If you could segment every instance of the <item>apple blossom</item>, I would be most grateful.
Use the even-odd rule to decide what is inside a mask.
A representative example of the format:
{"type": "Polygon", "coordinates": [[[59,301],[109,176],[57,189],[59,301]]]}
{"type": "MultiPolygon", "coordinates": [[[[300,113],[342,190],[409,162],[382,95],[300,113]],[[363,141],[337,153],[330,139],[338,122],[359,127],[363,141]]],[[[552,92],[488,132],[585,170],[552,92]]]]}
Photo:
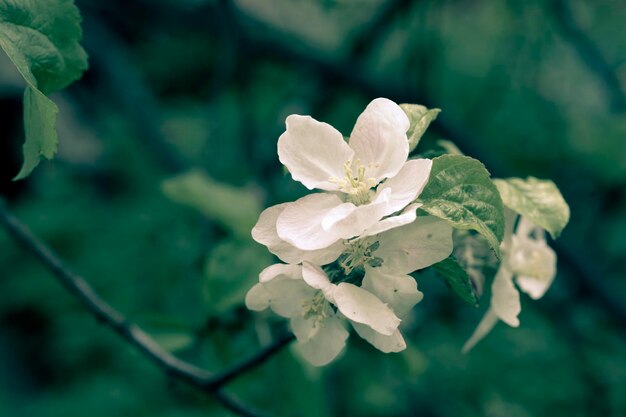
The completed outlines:
{"type": "Polygon", "coordinates": [[[298,341],[297,349],[312,365],[321,366],[330,362],[343,350],[348,334],[341,320],[335,313],[321,291],[310,286],[303,280],[302,265],[273,264],[260,273],[260,282],[251,288],[247,294],[245,301],[248,308],[255,311],[261,311],[270,308],[277,314],[290,320],[291,327],[298,341]]]}
{"type": "Polygon", "coordinates": [[[501,320],[513,327],[519,326],[518,316],[521,311],[520,296],[515,284],[524,292],[534,299],[540,299],[549,288],[556,274],[556,256],[553,250],[547,245],[544,229],[535,225],[525,217],[521,216],[514,234],[511,231],[516,217],[511,211],[507,217],[507,232],[501,247],[504,257],[492,284],[492,290],[491,303],[489,308],[473,334],[463,347],[463,351],[468,351],[490,332],[497,322],[501,320]]]}
{"type": "Polygon", "coordinates": [[[327,248],[342,239],[348,239],[359,235],[383,218],[401,210],[417,198],[428,181],[432,161],[427,159],[407,160],[409,149],[406,133],[409,127],[409,121],[403,110],[389,99],[379,98],[372,101],[358,118],[349,140],[345,141],[341,133],[328,124],[317,121],[309,116],[291,115],[286,120],[287,131],[281,135],[278,142],[278,153],[280,161],[286,166],[293,178],[310,189],[318,189],[326,192],[310,194],[284,206],[276,220],[277,236],[299,249],[309,251],[327,248]]]}

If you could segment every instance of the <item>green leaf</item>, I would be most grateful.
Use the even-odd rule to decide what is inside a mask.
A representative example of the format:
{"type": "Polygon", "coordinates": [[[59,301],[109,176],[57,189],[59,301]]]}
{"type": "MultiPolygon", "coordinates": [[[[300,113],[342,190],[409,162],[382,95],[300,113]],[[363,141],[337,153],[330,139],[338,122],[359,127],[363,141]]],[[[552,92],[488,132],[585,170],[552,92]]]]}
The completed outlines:
{"type": "Polygon", "coordinates": [[[418,144],[421,138],[432,121],[436,119],[441,110],[436,108],[434,109],[429,109],[422,105],[410,104],[400,104],[400,106],[409,118],[410,126],[407,135],[409,143],[409,152],[413,151],[418,144]]]}
{"type": "Polygon", "coordinates": [[[430,214],[448,221],[453,227],[463,230],[474,230],[484,236],[498,257],[500,256],[500,245],[504,232],[504,210],[501,198],[497,188],[491,180],[490,175],[482,163],[470,157],[459,155],[444,155],[434,159],[429,181],[420,197],[420,201],[424,204],[421,208],[430,214]]]}
{"type": "Polygon", "coordinates": [[[216,221],[240,238],[247,240],[251,240],[250,233],[252,228],[256,222],[262,209],[259,199],[250,191],[217,182],[199,170],[193,170],[170,179],[163,182],[162,187],[163,192],[173,201],[189,206],[198,210],[208,217],[216,221]]]}
{"type": "Polygon", "coordinates": [[[440,275],[456,294],[460,296],[464,300],[477,308],[479,300],[470,277],[467,273],[454,257],[455,256],[451,256],[446,259],[433,265],[434,270],[440,275]]]}
{"type": "Polygon", "coordinates": [[[554,240],[558,237],[570,219],[570,209],[554,182],[547,180],[542,180],[529,176],[526,180],[519,178],[499,179],[493,180],[501,195],[504,205],[527,218],[537,225],[548,231],[554,240]]]}
{"type": "Polygon", "coordinates": [[[22,179],[28,176],[39,163],[42,156],[50,160],[56,152],[57,148],[57,134],[55,129],[56,117],[58,110],[57,106],[37,89],[27,86],[24,95],[24,126],[26,139],[23,149],[24,159],[22,167],[16,178],[17,179],[22,179]]]}
{"type": "Polygon", "coordinates": [[[79,43],[82,35],[80,25],[81,18],[78,10],[72,0],[42,0],[38,1],[12,0],[0,0],[0,46],[17,68],[27,84],[24,96],[24,119],[25,127],[24,164],[15,179],[24,179],[38,164],[41,157],[52,158],[57,149],[57,135],[55,129],[57,107],[45,95],[63,88],[80,77],[87,67],[87,56],[79,43]]]}

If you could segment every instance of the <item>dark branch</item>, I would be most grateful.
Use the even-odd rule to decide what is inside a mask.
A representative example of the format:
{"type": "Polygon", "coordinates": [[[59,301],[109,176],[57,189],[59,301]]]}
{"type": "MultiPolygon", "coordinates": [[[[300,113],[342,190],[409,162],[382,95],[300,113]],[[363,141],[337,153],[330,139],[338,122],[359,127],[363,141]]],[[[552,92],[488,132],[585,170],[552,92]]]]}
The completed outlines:
{"type": "Polygon", "coordinates": [[[377,14],[373,18],[369,20],[365,26],[352,41],[351,48],[351,55],[353,59],[359,59],[364,54],[371,51],[372,46],[376,44],[380,39],[391,27],[397,17],[404,9],[408,8],[411,4],[411,0],[387,0],[379,9],[377,14]]]}
{"type": "Polygon", "coordinates": [[[218,375],[211,380],[213,385],[218,386],[223,386],[236,377],[261,364],[296,338],[292,333],[285,333],[270,345],[253,356],[248,359],[243,361],[218,375]]]}
{"type": "Polygon", "coordinates": [[[616,111],[622,111],[626,109],[626,94],[622,88],[620,81],[612,67],[607,61],[599,46],[583,31],[577,23],[567,0],[554,0],[552,6],[554,20],[562,36],[574,49],[578,54],[583,62],[602,82],[607,95],[610,101],[611,108],[616,111]]]}
{"type": "Polygon", "coordinates": [[[220,373],[212,373],[181,360],[166,351],[145,331],[99,297],[92,287],[81,277],[72,272],[56,254],[28,230],[7,208],[4,202],[0,197],[0,222],[12,238],[41,262],[63,285],[73,295],[102,323],[109,326],[131,345],[168,374],[171,377],[184,382],[214,396],[223,406],[245,417],[261,417],[257,413],[248,409],[232,396],[220,391],[225,384],[264,362],[294,339],[293,335],[283,335],[270,345],[249,358],[220,373]]]}

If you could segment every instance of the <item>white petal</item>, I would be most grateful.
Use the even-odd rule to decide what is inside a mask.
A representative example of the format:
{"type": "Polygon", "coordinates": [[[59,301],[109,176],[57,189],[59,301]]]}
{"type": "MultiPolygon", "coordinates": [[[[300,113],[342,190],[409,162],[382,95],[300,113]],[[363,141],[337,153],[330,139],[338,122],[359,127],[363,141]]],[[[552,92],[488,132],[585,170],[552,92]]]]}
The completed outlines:
{"type": "Polygon", "coordinates": [[[366,177],[374,178],[378,182],[383,179],[395,176],[406,160],[409,152],[409,147],[406,133],[410,124],[405,112],[396,104],[388,99],[379,98],[372,101],[358,118],[349,141],[350,146],[355,152],[355,158],[360,160],[360,164],[366,166],[366,177]]]}
{"type": "Polygon", "coordinates": [[[335,194],[317,193],[305,196],[288,205],[278,217],[276,225],[278,236],[284,240],[300,249],[307,250],[316,250],[326,248],[339,240],[340,236],[333,230],[325,230],[322,226],[322,221],[332,209],[342,204],[342,201],[335,194]]]}
{"type": "Polygon", "coordinates": [[[365,325],[357,323],[352,323],[353,327],[360,336],[382,352],[387,353],[400,352],[406,348],[406,344],[401,333],[398,329],[391,335],[383,335],[373,330],[369,327],[365,325]]]}
{"type": "Polygon", "coordinates": [[[492,284],[492,290],[491,307],[496,315],[504,322],[513,327],[519,326],[519,321],[518,316],[521,310],[519,293],[513,283],[512,274],[507,268],[500,266],[492,284]]]}
{"type": "Polygon", "coordinates": [[[470,350],[490,332],[499,320],[493,309],[489,308],[479,324],[472,335],[467,341],[464,345],[462,349],[463,353],[466,353],[470,350]]]}
{"type": "Polygon", "coordinates": [[[298,341],[295,347],[308,362],[315,366],[323,366],[329,363],[339,355],[345,346],[345,342],[349,335],[348,331],[344,327],[340,319],[335,316],[326,318],[326,319],[318,324],[319,328],[313,337],[305,342],[298,341]]]}
{"type": "Polygon", "coordinates": [[[341,254],[344,249],[343,243],[339,241],[327,248],[309,251],[299,249],[279,237],[277,232],[276,225],[278,217],[290,203],[284,203],[267,208],[262,212],[256,224],[252,230],[252,237],[259,243],[267,246],[268,250],[280,258],[283,262],[294,264],[298,264],[304,261],[309,261],[316,264],[323,265],[333,262],[341,254]]]}
{"type": "Polygon", "coordinates": [[[416,220],[417,217],[416,210],[423,205],[417,202],[406,207],[401,214],[387,217],[377,223],[363,232],[360,236],[362,237],[373,236],[392,229],[409,224],[416,220]]]}
{"type": "Polygon", "coordinates": [[[375,200],[370,203],[358,206],[351,203],[344,203],[332,210],[328,212],[322,223],[323,228],[337,234],[343,239],[348,239],[360,235],[362,232],[376,224],[382,217],[389,213],[388,202],[392,191],[388,189],[380,193],[375,200]]]}
{"type": "Polygon", "coordinates": [[[267,283],[272,280],[280,276],[285,276],[283,277],[297,280],[302,278],[302,267],[299,265],[283,264],[277,263],[279,264],[274,264],[267,267],[259,274],[259,281],[262,283],[267,283]]]}
{"type": "Polygon", "coordinates": [[[331,302],[334,302],[334,291],[336,287],[335,285],[331,283],[327,275],[319,266],[306,262],[304,262],[302,268],[302,275],[305,282],[311,287],[322,291],[326,299],[331,302]]]}
{"type": "Polygon", "coordinates": [[[419,269],[425,268],[446,258],[451,254],[453,248],[452,235],[452,228],[445,222],[432,216],[420,216],[412,223],[405,226],[388,231],[379,235],[380,247],[374,252],[375,256],[383,259],[382,270],[393,273],[407,274],[419,269]]]}
{"type": "Polygon", "coordinates": [[[553,281],[555,275],[554,274],[550,280],[540,280],[530,276],[524,276],[518,275],[515,280],[519,287],[523,291],[527,294],[533,299],[538,299],[542,297],[547,291],[550,287],[553,281]]]}
{"type": "Polygon", "coordinates": [[[385,304],[377,297],[366,290],[349,283],[341,283],[334,289],[334,303],[342,314],[352,321],[367,325],[376,331],[384,335],[390,335],[394,333],[398,327],[401,321],[386,304],[385,304]]]}
{"type": "Polygon", "coordinates": [[[353,159],[354,152],[345,142],[341,133],[328,124],[317,121],[309,116],[291,115],[286,120],[287,131],[280,136],[278,143],[278,153],[280,162],[287,167],[294,180],[299,181],[310,189],[316,188],[331,191],[338,190],[337,184],[329,180],[333,178],[339,179],[344,177],[344,164],[353,159]]]}
{"type": "Polygon", "coordinates": [[[291,318],[290,322],[291,328],[298,341],[298,342],[302,343],[306,342],[312,338],[316,336],[320,328],[319,324],[316,317],[304,318],[301,313],[297,313],[291,318]]]}
{"type": "Polygon", "coordinates": [[[247,308],[254,311],[262,311],[269,307],[271,295],[267,290],[263,284],[255,284],[247,293],[245,299],[245,303],[247,308]]]}
{"type": "MultiPolygon", "coordinates": [[[[516,281],[520,288],[534,299],[541,298],[552,284],[556,274],[556,255],[552,248],[550,248],[542,238],[535,240],[525,237],[513,236],[511,242],[511,248],[506,259],[507,264],[516,276],[516,281]]],[[[540,233],[544,233],[541,229],[540,233]]]]}
{"type": "Polygon", "coordinates": [[[399,317],[403,317],[419,302],[423,299],[423,293],[418,290],[416,280],[408,275],[393,275],[382,272],[379,268],[366,267],[365,277],[363,278],[362,288],[372,293],[389,306],[395,313],[399,317]]]}
{"type": "Polygon", "coordinates": [[[432,166],[432,161],[428,159],[416,159],[407,161],[397,175],[387,180],[378,189],[378,193],[385,189],[390,188],[392,192],[389,203],[391,212],[399,211],[415,200],[421,193],[429,179],[430,173],[432,166]]]}
{"type": "Polygon", "coordinates": [[[253,306],[258,305],[253,303],[256,302],[261,306],[261,301],[256,301],[262,296],[267,299],[267,303],[275,313],[283,317],[291,318],[295,313],[302,311],[302,306],[303,302],[313,297],[316,291],[306,284],[302,278],[302,267],[298,265],[275,264],[268,267],[260,273],[260,284],[265,289],[264,293],[259,289],[252,293],[250,301],[253,306]]]}
{"type": "Polygon", "coordinates": [[[279,215],[289,203],[282,203],[265,209],[260,215],[256,223],[251,232],[253,239],[257,242],[270,248],[278,245],[283,241],[279,237],[276,230],[276,221],[279,215]]]}

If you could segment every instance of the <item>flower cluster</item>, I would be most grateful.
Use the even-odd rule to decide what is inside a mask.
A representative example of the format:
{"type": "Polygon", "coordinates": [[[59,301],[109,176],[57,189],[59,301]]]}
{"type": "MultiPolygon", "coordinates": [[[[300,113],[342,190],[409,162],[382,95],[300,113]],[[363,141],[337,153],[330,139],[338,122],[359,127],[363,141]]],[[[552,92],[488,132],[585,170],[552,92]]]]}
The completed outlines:
{"type": "Polygon", "coordinates": [[[348,141],[337,130],[308,116],[292,115],[287,118],[285,131],[278,140],[279,159],[295,179],[310,189],[321,190],[293,202],[276,205],[263,211],[252,232],[253,238],[264,245],[284,263],[271,265],[260,274],[260,280],[246,295],[246,305],[255,312],[270,308],[277,314],[288,319],[297,340],[297,348],[310,363],[319,366],[329,363],[343,350],[348,336],[347,323],[364,339],[383,352],[398,352],[407,347],[399,329],[402,319],[423,297],[410,273],[434,264],[448,257],[453,250],[452,229],[444,220],[416,213],[421,204],[415,202],[428,181],[432,163],[429,159],[408,160],[409,148],[407,133],[410,123],[404,111],[390,100],[380,98],[372,101],[358,118],[348,141]]]}

